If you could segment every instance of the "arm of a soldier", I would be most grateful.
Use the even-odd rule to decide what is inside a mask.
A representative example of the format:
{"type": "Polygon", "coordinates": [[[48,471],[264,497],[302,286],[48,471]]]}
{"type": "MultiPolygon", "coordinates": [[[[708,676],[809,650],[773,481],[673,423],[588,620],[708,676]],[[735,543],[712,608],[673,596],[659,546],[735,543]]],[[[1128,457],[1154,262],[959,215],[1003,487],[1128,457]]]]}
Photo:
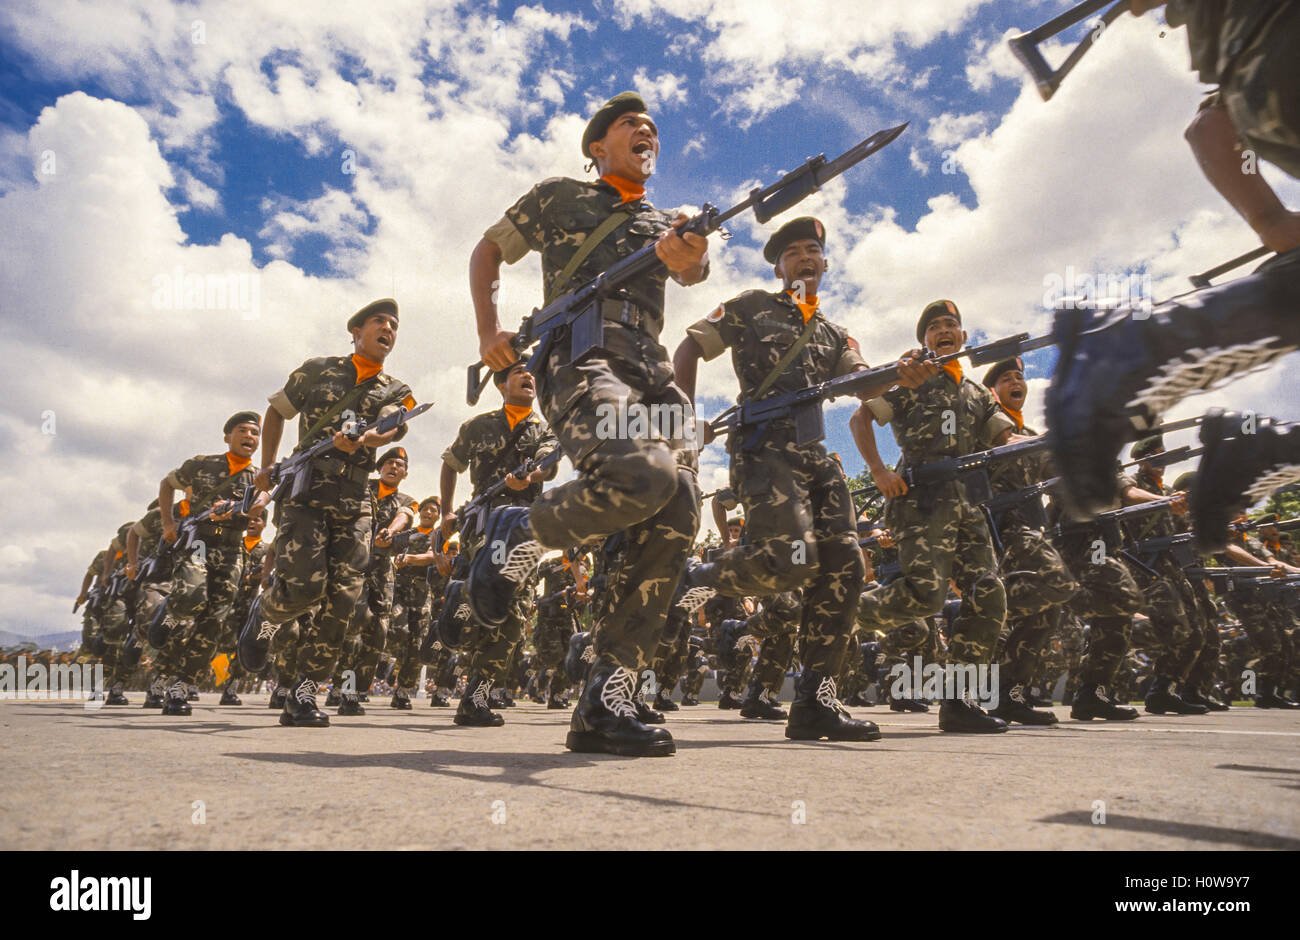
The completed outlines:
{"type": "Polygon", "coordinates": [[[439,531],[443,540],[447,539],[454,530],[457,521],[453,511],[458,476],[460,471],[453,464],[449,463],[444,454],[444,460],[440,474],[440,497],[443,514],[439,531]]]}
{"type": "Polygon", "coordinates": [[[684,214],[678,213],[672,221],[673,230],[664,232],[656,244],[656,253],[663,262],[676,282],[684,286],[691,286],[706,280],[709,272],[709,260],[707,254],[707,237],[688,232],[683,234],[678,230],[690,219],[684,214]]]}
{"type": "Polygon", "coordinates": [[[880,406],[889,407],[881,398],[862,403],[850,418],[850,429],[855,443],[877,486],[885,497],[894,498],[905,495],[908,489],[904,480],[885,465],[879,454],[874,432],[872,417],[880,418],[881,412],[877,410],[880,406]]]}
{"type": "Polygon", "coordinates": [[[1289,211],[1260,173],[1243,171],[1243,157],[1238,132],[1227,109],[1216,96],[1198,111],[1186,130],[1185,136],[1204,174],[1214,187],[1255,231],[1267,247],[1274,251],[1285,252],[1300,247],[1300,212],[1289,211]]]}

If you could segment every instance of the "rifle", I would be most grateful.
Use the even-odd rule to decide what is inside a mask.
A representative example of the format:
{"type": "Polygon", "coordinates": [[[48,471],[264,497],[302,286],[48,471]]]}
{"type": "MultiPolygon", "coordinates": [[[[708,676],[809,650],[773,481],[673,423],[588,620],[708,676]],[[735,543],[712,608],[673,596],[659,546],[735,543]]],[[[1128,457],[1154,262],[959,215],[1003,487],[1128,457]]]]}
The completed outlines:
{"type": "Polygon", "coordinates": [[[469,538],[473,532],[482,530],[482,518],[492,501],[507,488],[506,480],[511,477],[521,480],[536,470],[549,468],[557,464],[563,455],[561,450],[557,448],[541,458],[531,458],[505,475],[461,506],[455,513],[456,521],[463,538],[469,538]],[[473,527],[466,526],[467,521],[474,523],[473,527]]]}
{"type": "Polygon", "coordinates": [[[967,491],[967,497],[973,502],[984,504],[990,501],[993,496],[987,473],[988,465],[998,460],[1011,459],[1044,450],[1049,446],[1046,437],[1038,437],[1031,440],[1008,444],[960,457],[949,457],[915,467],[905,467],[900,474],[910,490],[961,480],[967,491]]]}
{"type": "Polygon", "coordinates": [[[1231,271],[1265,255],[1270,253],[1270,249],[1262,245],[1237,257],[1198,274],[1189,276],[1189,281],[1195,289],[1203,289],[1209,287],[1213,279],[1231,271]]]}
{"type": "Polygon", "coordinates": [[[1088,0],[1027,33],[1009,38],[1008,42],[1014,55],[1029,72],[1043,100],[1047,101],[1052,97],[1063,80],[1089,50],[1104,30],[1129,7],[1128,0],[1119,0],[1104,13],[1099,28],[1090,29],[1087,35],[1071,52],[1057,70],[1051,69],[1038,49],[1038,45],[1107,6],[1113,0],[1088,0]]]}
{"type": "Polygon", "coordinates": [[[1179,567],[1189,569],[1196,565],[1197,554],[1193,546],[1195,535],[1191,531],[1136,541],[1131,550],[1142,555],[1145,564],[1152,565],[1163,554],[1168,553],[1179,567]]]}
{"type": "Polygon", "coordinates": [[[1053,477],[1014,491],[994,494],[983,505],[990,515],[995,516],[1014,510],[1047,492],[1057,485],[1060,481],[1060,477],[1053,477]]]}
{"type": "Polygon", "coordinates": [[[1175,496],[1161,499],[1100,513],[1088,522],[1061,522],[1057,528],[1057,535],[1062,538],[1078,537],[1089,532],[1100,531],[1103,541],[1109,550],[1118,545],[1113,553],[1127,560],[1136,567],[1154,578],[1158,578],[1160,574],[1139,558],[1129,549],[1123,547],[1127,541],[1123,533],[1123,525],[1131,521],[1156,512],[1165,511],[1177,500],[1175,496]]]}
{"type": "Polygon", "coordinates": [[[1237,566],[1217,568],[1189,568],[1184,571],[1190,577],[1200,577],[1212,580],[1216,591],[1221,593],[1239,590],[1245,588],[1259,590],[1265,600],[1276,600],[1289,591],[1300,587],[1300,575],[1288,575],[1280,578],[1272,577],[1272,567],[1237,566]]]}
{"type": "Polygon", "coordinates": [[[1155,467],[1163,468],[1190,458],[1201,455],[1204,451],[1203,447],[1192,448],[1189,444],[1180,447],[1166,450],[1140,459],[1135,459],[1123,464],[1123,469],[1145,463],[1155,467]]]}
{"type": "MultiPolygon", "coordinates": [[[[527,316],[510,344],[518,355],[538,344],[526,366],[534,375],[538,374],[553,343],[568,335],[571,363],[603,344],[603,301],[618,298],[625,285],[663,266],[652,243],[613,264],[592,280],[544,305],[527,316]]],[[[764,223],[790,208],[857,163],[889,144],[907,128],[907,123],[875,133],[830,162],[821,153],[767,187],[753,189],[747,198],[724,212],[705,202],[700,212],[678,229],[679,234],[693,233],[704,237],[719,229],[728,220],[752,208],[757,222],[764,223]]],[[[483,375],[484,364],[481,360],[468,367],[467,403],[475,405],[492,374],[483,375]]]]}
{"type": "MultiPolygon", "coordinates": [[[[825,433],[821,403],[896,380],[898,376],[898,363],[893,363],[851,373],[790,392],[769,396],[754,402],[743,402],[729,408],[708,424],[715,433],[732,432],[747,428],[753,429],[743,446],[745,450],[753,450],[774,420],[793,418],[795,443],[800,446],[823,440],[825,433]]],[[[927,352],[926,359],[940,366],[963,357],[969,357],[972,366],[992,363],[1030,351],[1053,345],[1055,341],[1051,335],[1030,338],[1029,333],[1021,333],[978,346],[968,346],[957,352],[935,357],[927,352]]]]}
{"type": "MultiPolygon", "coordinates": [[[[331,434],[307,449],[287,457],[268,468],[271,484],[270,501],[280,500],[286,493],[293,498],[301,498],[311,486],[312,478],[311,465],[314,460],[334,448],[333,438],[331,434]]],[[[402,407],[375,423],[372,429],[382,434],[393,430],[432,407],[433,402],[417,405],[413,410],[402,407]]],[[[349,440],[357,442],[371,427],[365,420],[357,420],[342,431],[349,440]]]]}

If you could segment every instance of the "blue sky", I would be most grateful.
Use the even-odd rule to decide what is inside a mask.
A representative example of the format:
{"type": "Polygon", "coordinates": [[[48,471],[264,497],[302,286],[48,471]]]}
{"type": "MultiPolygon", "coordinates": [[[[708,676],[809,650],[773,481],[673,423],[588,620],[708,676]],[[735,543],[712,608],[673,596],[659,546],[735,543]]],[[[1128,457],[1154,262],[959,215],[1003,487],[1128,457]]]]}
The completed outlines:
{"type": "MultiPolygon", "coordinates": [[[[403,307],[403,332],[389,369],[438,406],[410,431],[413,494],[435,491],[440,453],[472,410],[463,403],[464,366],[477,356],[465,271],[473,243],[513,200],[544,176],[584,174],[577,141],[595,103],[629,87],[646,94],[662,133],[662,154],[649,193],[659,207],[724,205],[820,151],[832,157],[878,129],[910,120],[904,136],[787,215],[813,213],[828,223],[831,272],[821,297],[829,315],[851,329],[872,364],[891,360],[911,344],[913,323],[926,301],[949,296],[964,310],[973,341],[1051,326],[1043,285],[1068,270],[1146,273],[1157,298],[1182,290],[1187,276],[1255,244],[1200,177],[1180,135],[1202,91],[1187,68],[1185,38],[1153,17],[1120,20],[1050,103],[1042,103],[1005,47],[1005,33],[1038,24],[1068,5],[1047,0],[881,0],[869,3],[696,0],[458,4],[435,0],[314,9],[270,1],[253,12],[231,0],[181,4],[52,0],[37,7],[0,9],[0,282],[7,309],[42,309],[42,317],[12,317],[14,354],[25,370],[8,379],[0,423],[19,443],[0,463],[11,510],[43,520],[37,537],[0,546],[0,585],[14,613],[0,625],[17,633],[68,629],[67,600],[89,558],[157,492],[157,481],[184,458],[222,447],[211,429],[236,409],[258,408],[305,357],[348,351],[340,323],[367,300],[392,294],[403,307]],[[258,310],[159,310],[150,284],[180,267],[188,274],[245,277],[258,285],[258,310]],[[45,413],[58,414],[58,434],[38,431],[45,413]],[[58,173],[42,171],[43,155],[57,156],[58,173]],[[343,170],[344,152],[355,152],[355,173],[343,170]]],[[[689,290],[670,288],[663,343],[672,352],[688,324],[741,290],[775,284],[759,250],[772,228],[739,219],[730,242],[712,239],[710,281],[689,290]]],[[[503,272],[502,319],[508,327],[537,302],[538,270],[532,258],[503,272]]],[[[1273,376],[1240,382],[1222,403],[1271,409],[1295,396],[1273,376]]],[[[736,393],[725,356],[700,373],[701,413],[715,415],[736,393]]],[[[843,402],[828,410],[828,445],[859,471],[843,402]]],[[[1031,355],[1031,423],[1036,419],[1054,352],[1031,355]]],[[[725,461],[717,444],[705,453],[700,488],[711,491],[726,480],[725,461]]],[[[880,435],[887,460],[897,454],[888,431],[880,435]]]]}

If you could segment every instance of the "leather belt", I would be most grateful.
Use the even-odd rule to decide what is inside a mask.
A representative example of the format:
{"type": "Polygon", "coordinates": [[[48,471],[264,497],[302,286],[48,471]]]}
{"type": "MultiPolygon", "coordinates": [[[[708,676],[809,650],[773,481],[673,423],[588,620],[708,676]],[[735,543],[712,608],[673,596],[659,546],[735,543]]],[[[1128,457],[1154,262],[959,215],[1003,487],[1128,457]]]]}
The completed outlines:
{"type": "Polygon", "coordinates": [[[641,328],[652,319],[652,315],[631,301],[613,298],[600,301],[603,319],[620,323],[635,328],[641,328]]]}
{"type": "Polygon", "coordinates": [[[312,462],[313,470],[318,470],[323,474],[342,477],[351,482],[359,484],[365,484],[369,477],[369,471],[362,467],[355,465],[334,457],[322,457],[312,462]]]}

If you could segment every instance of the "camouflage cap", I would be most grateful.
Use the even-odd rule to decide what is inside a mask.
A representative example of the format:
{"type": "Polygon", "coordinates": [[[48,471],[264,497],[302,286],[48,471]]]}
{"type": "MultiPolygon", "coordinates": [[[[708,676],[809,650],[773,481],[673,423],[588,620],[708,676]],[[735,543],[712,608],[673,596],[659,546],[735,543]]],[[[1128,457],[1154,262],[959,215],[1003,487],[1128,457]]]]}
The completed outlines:
{"type": "Polygon", "coordinates": [[[1024,371],[1023,359],[1019,357],[1012,357],[995,363],[983,376],[982,383],[986,388],[992,388],[1003,373],[1010,371],[1024,371]]]}
{"type": "Polygon", "coordinates": [[[1164,451],[1165,447],[1162,436],[1158,434],[1146,438],[1139,441],[1132,446],[1129,457],[1134,460],[1141,460],[1164,451]]]}
{"type": "Polygon", "coordinates": [[[251,423],[260,427],[261,416],[257,413],[252,411],[241,411],[229,417],[223,426],[223,434],[229,434],[237,425],[245,423],[251,423]]]}
{"type": "Polygon", "coordinates": [[[631,112],[636,113],[644,112],[648,110],[644,100],[637,92],[626,91],[611,98],[597,110],[588,123],[582,138],[582,154],[590,159],[594,159],[590,151],[591,143],[603,139],[615,119],[623,114],[631,112]]]}
{"type": "Polygon", "coordinates": [[[924,343],[924,336],[930,321],[941,315],[951,315],[961,324],[961,315],[956,305],[951,300],[937,300],[928,304],[924,309],[917,323],[916,337],[918,342],[924,343]]]}
{"type": "Polygon", "coordinates": [[[763,256],[768,263],[775,264],[786,247],[793,242],[804,239],[815,239],[825,249],[825,227],[817,218],[805,216],[791,220],[780,227],[768,240],[763,249],[763,256]]]}
{"type": "Polygon", "coordinates": [[[399,446],[395,446],[384,453],[378,461],[376,466],[382,467],[384,463],[393,458],[398,458],[405,462],[409,465],[409,459],[407,453],[403,447],[399,446]]]}
{"type": "Polygon", "coordinates": [[[390,314],[394,319],[398,319],[398,307],[396,301],[390,298],[383,298],[372,302],[359,310],[346,322],[349,330],[363,326],[370,316],[377,314],[390,314]]]}

